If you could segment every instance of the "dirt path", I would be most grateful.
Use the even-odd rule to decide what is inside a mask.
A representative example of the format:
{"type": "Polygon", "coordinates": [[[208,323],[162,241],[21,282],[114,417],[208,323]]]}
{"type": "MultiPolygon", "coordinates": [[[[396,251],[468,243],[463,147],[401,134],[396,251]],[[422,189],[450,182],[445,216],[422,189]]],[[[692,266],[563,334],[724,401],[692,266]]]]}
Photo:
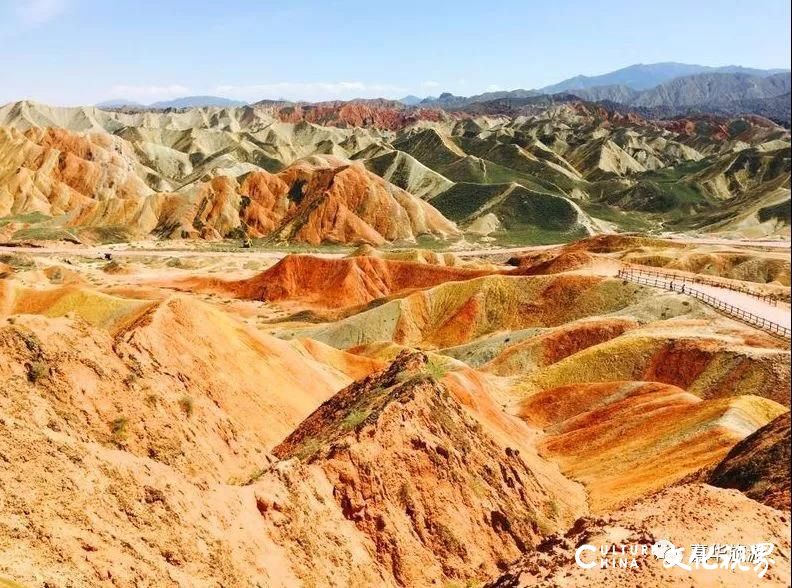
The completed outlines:
{"type": "MultiPolygon", "coordinates": [[[[54,246],[32,247],[0,246],[0,253],[4,251],[37,255],[71,255],[83,257],[101,257],[106,253],[121,257],[189,257],[193,256],[214,257],[240,257],[261,260],[278,260],[292,253],[301,253],[330,258],[344,257],[349,252],[341,251],[284,251],[256,249],[258,248],[221,251],[208,249],[181,247],[160,248],[158,241],[143,241],[134,243],[126,243],[95,246],[82,246],[59,244],[54,246]]],[[[792,243],[788,241],[774,240],[733,240],[718,238],[698,238],[679,236],[663,236],[664,239],[696,244],[727,245],[739,247],[790,249],[792,243]]],[[[553,245],[534,245],[472,249],[455,249],[451,247],[436,251],[453,253],[461,257],[480,257],[511,256],[517,254],[542,251],[561,246],[562,244],[553,245]]]]}
{"type": "Polygon", "coordinates": [[[541,251],[561,246],[559,245],[535,245],[531,246],[524,246],[508,248],[476,249],[478,250],[448,250],[448,252],[453,253],[461,257],[483,257],[501,255],[510,255],[522,253],[541,251]]]}
{"type": "MultiPolygon", "coordinates": [[[[789,304],[781,302],[773,303],[752,295],[708,284],[685,283],[671,276],[665,277],[655,271],[650,277],[635,276],[627,278],[639,283],[693,295],[693,292],[709,296],[720,302],[727,304],[788,329],[792,328],[792,312],[789,304]]],[[[721,311],[728,316],[731,316],[729,312],[721,311]]]]}
{"type": "MultiPolygon", "coordinates": [[[[147,257],[176,258],[200,257],[209,258],[241,258],[262,261],[276,261],[293,252],[257,250],[253,249],[241,249],[237,251],[224,251],[193,249],[141,249],[123,248],[116,246],[104,246],[100,247],[14,247],[0,248],[0,253],[22,253],[37,256],[69,256],[89,258],[103,258],[108,252],[114,258],[143,258],[147,257]]],[[[320,253],[310,252],[311,255],[333,258],[346,256],[346,253],[320,253]]]]}
{"type": "MultiPolygon", "coordinates": [[[[216,258],[240,258],[261,261],[277,261],[291,254],[306,254],[318,257],[331,258],[341,258],[346,256],[353,250],[340,252],[304,251],[285,251],[254,249],[244,249],[224,251],[180,248],[131,247],[126,243],[116,245],[94,246],[84,247],[63,245],[40,247],[0,247],[0,253],[22,253],[37,256],[72,256],[98,259],[109,253],[114,258],[139,258],[144,257],[167,258],[186,258],[193,257],[216,258]]],[[[539,251],[556,247],[556,245],[541,245],[516,247],[468,250],[450,250],[446,251],[463,258],[474,257],[503,257],[504,261],[513,255],[539,251]]]]}
{"type": "Polygon", "coordinates": [[[790,305],[780,302],[776,305],[770,304],[769,302],[748,294],[714,286],[695,284],[694,288],[699,291],[709,295],[723,302],[742,309],[753,314],[780,325],[788,328],[792,328],[792,314],[790,311],[790,305]]]}
{"type": "Polygon", "coordinates": [[[769,248],[778,249],[791,249],[792,242],[788,240],[750,240],[718,238],[696,237],[690,237],[675,235],[663,235],[662,238],[667,240],[685,242],[685,243],[709,245],[723,245],[737,247],[769,248]]]}

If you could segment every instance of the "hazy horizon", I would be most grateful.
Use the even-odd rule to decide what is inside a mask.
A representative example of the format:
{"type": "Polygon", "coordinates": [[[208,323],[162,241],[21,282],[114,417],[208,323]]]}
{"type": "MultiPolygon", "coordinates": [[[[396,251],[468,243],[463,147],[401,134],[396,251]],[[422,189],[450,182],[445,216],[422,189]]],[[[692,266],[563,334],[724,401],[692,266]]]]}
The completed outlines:
{"type": "Polygon", "coordinates": [[[741,3],[702,2],[691,5],[679,1],[640,7],[624,0],[613,0],[599,6],[595,15],[581,0],[569,0],[548,6],[509,1],[491,6],[438,2],[431,5],[407,0],[392,8],[353,0],[317,3],[303,0],[286,5],[236,0],[221,7],[209,2],[102,2],[98,0],[1,0],[0,7],[0,37],[14,58],[7,61],[0,103],[26,99],[57,105],[93,104],[115,98],[146,103],[193,95],[213,95],[251,102],[263,99],[318,100],[439,95],[442,91],[467,96],[490,91],[539,88],[578,75],[594,76],[638,63],[677,62],[710,66],[738,65],[763,69],[789,69],[789,2],[762,0],[752,3],[749,14],[741,3]]]}

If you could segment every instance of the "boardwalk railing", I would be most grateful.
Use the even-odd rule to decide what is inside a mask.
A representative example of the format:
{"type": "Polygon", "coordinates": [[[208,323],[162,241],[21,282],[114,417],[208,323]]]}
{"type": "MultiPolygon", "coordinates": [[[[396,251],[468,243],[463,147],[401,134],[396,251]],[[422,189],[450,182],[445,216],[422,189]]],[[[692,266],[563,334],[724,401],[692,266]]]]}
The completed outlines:
{"type": "Polygon", "coordinates": [[[778,298],[769,294],[759,294],[747,287],[731,283],[727,281],[721,281],[703,276],[690,276],[673,272],[653,270],[641,269],[629,266],[628,270],[639,276],[665,278],[678,282],[696,284],[707,285],[727,289],[749,295],[769,304],[776,306],[778,305],[778,298]]]}
{"type": "Polygon", "coordinates": [[[693,297],[734,318],[788,340],[792,337],[792,333],[789,328],[747,311],[731,304],[722,301],[710,295],[679,281],[667,281],[673,276],[665,275],[659,273],[653,276],[648,276],[642,270],[623,269],[618,272],[619,277],[638,284],[651,286],[679,292],[693,297]]]}

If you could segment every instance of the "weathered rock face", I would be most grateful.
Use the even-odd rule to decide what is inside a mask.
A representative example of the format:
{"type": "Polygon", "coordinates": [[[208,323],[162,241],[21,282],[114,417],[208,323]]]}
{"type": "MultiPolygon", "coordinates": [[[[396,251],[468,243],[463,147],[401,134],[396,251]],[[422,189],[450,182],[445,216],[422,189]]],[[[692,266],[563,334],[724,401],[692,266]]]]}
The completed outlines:
{"type": "Polygon", "coordinates": [[[136,161],[131,145],[120,139],[104,133],[78,134],[62,129],[46,129],[36,128],[23,132],[10,128],[0,128],[0,215],[37,212],[52,216],[60,215],[101,200],[116,199],[121,202],[128,199],[139,200],[153,192],[140,177],[143,168],[136,161]]]}
{"type": "Polygon", "coordinates": [[[790,454],[790,413],[786,412],[735,445],[724,459],[715,469],[709,477],[709,483],[720,487],[738,489],[751,498],[780,510],[790,511],[790,480],[789,476],[790,454]]]}
{"type": "MultiPolygon", "coordinates": [[[[0,506],[0,577],[33,584],[92,586],[102,583],[174,585],[246,585],[247,580],[270,586],[288,586],[300,582],[301,563],[280,556],[280,548],[258,513],[253,489],[241,485],[271,460],[266,452],[324,400],[352,379],[286,342],[264,337],[206,305],[175,297],[154,305],[146,301],[124,301],[71,288],[0,300],[1,311],[14,313],[14,321],[0,320],[0,478],[4,493],[0,506]],[[68,314],[73,318],[39,316],[68,314]]],[[[353,585],[365,577],[331,562],[336,551],[326,544],[326,578],[343,573],[353,585]]],[[[358,370],[371,371],[360,358],[351,358],[358,370]]],[[[338,514],[328,527],[345,520],[338,514]]]]}
{"type": "Polygon", "coordinates": [[[333,496],[344,514],[364,536],[379,565],[402,586],[426,585],[451,579],[483,579],[507,561],[532,547],[540,536],[575,514],[576,489],[549,473],[539,458],[528,450],[503,445],[474,413],[465,409],[432,375],[425,355],[404,353],[385,371],[349,386],[322,405],[273,451],[281,459],[296,458],[321,470],[333,486],[333,496]]]}
{"type": "Polygon", "coordinates": [[[21,302],[0,298],[4,311],[10,303],[15,313],[58,314],[73,313],[84,318],[73,320],[26,316],[20,323],[0,328],[0,376],[8,402],[20,402],[26,393],[31,398],[20,406],[39,402],[72,424],[69,430],[83,438],[100,442],[117,441],[124,449],[141,457],[150,456],[187,474],[193,472],[199,478],[217,481],[242,475],[253,468],[258,451],[274,446],[320,403],[352,380],[342,372],[324,365],[287,343],[247,329],[223,313],[181,296],[158,303],[117,299],[72,286],[44,293],[39,299],[23,291],[21,302]],[[122,434],[114,436],[110,424],[120,418],[124,424],[122,434]],[[43,373],[30,376],[34,368],[43,373]]]}
{"type": "Polygon", "coordinates": [[[676,483],[687,475],[712,466],[720,460],[732,445],[784,410],[782,406],[762,398],[747,396],[736,399],[722,398],[704,401],[676,387],[657,383],[618,382],[609,384],[592,384],[557,388],[534,395],[523,406],[522,413],[530,422],[544,424],[547,437],[540,445],[543,455],[559,463],[564,474],[587,484],[592,512],[602,512],[676,483]]]}
{"type": "Polygon", "coordinates": [[[411,241],[418,235],[426,234],[441,237],[455,236],[460,234],[456,227],[428,203],[389,183],[368,171],[361,164],[349,164],[328,156],[297,164],[278,174],[289,187],[289,196],[294,208],[285,217],[276,233],[283,239],[318,244],[324,242],[381,244],[387,241],[411,241]]]}
{"type": "Polygon", "coordinates": [[[635,321],[624,319],[604,319],[594,320],[588,319],[549,329],[544,333],[527,341],[516,343],[482,367],[490,373],[506,376],[514,375],[552,364],[588,348],[605,342],[639,326],[635,321]]]}

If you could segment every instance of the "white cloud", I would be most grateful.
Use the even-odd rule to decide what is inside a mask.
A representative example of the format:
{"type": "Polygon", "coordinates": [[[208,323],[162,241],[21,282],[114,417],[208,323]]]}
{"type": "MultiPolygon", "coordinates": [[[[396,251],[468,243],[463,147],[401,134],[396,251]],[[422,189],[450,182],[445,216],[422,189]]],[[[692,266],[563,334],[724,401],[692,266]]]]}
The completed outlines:
{"type": "Polygon", "coordinates": [[[163,85],[135,85],[117,84],[112,87],[110,94],[111,98],[120,98],[143,101],[154,101],[171,98],[181,97],[191,93],[190,88],[179,84],[163,85]]]}
{"type": "Polygon", "coordinates": [[[433,80],[428,80],[421,83],[421,87],[427,89],[431,89],[438,88],[442,85],[438,82],[433,80]]]}
{"type": "Polygon", "coordinates": [[[502,87],[497,84],[491,84],[487,86],[486,90],[489,92],[501,91],[502,87]]]}
{"type": "Polygon", "coordinates": [[[34,26],[39,25],[51,20],[65,11],[67,4],[67,0],[19,0],[16,9],[16,14],[23,24],[30,26],[34,26]]]}
{"type": "Polygon", "coordinates": [[[373,83],[367,83],[356,81],[341,81],[339,82],[281,82],[238,86],[234,85],[221,85],[214,88],[212,92],[225,96],[250,101],[255,101],[265,99],[279,99],[316,101],[358,98],[399,97],[408,91],[404,88],[396,85],[373,83]]]}

